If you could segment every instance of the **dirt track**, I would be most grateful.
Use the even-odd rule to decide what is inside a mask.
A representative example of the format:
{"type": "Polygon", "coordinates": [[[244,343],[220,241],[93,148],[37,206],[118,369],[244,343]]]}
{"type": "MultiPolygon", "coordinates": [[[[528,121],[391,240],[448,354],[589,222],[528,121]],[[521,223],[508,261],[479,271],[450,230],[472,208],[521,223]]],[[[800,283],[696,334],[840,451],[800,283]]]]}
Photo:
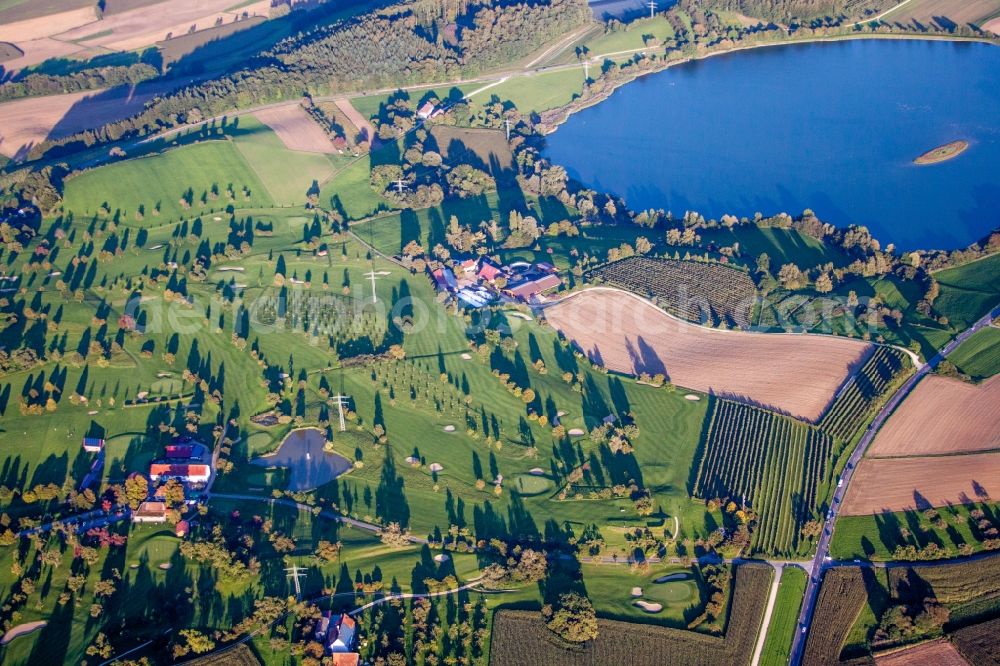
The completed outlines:
{"type": "Polygon", "coordinates": [[[663,373],[676,385],[747,401],[813,421],[819,418],[847,376],[871,351],[872,345],[855,340],[823,336],[768,334],[722,331],[689,324],[671,317],[655,306],[630,293],[614,289],[595,288],[583,291],[545,310],[546,319],[597,363],[612,370],[629,374],[663,373]]]}
{"type": "Polygon", "coordinates": [[[868,455],[877,457],[923,455],[980,451],[1000,447],[1000,374],[978,386],[967,384],[958,380],[932,375],[923,379],[889,419],[874,441],[868,455]]]}
{"type": "Polygon", "coordinates": [[[980,501],[986,497],[1000,497],[1000,452],[947,456],[932,456],[901,458],[866,458],[858,465],[840,512],[845,515],[866,515],[888,511],[920,510],[933,506],[980,501]]]}
{"type": "Polygon", "coordinates": [[[308,114],[299,104],[290,104],[288,105],[259,111],[254,114],[260,121],[272,129],[290,150],[331,154],[337,152],[326,133],[308,114]]]}

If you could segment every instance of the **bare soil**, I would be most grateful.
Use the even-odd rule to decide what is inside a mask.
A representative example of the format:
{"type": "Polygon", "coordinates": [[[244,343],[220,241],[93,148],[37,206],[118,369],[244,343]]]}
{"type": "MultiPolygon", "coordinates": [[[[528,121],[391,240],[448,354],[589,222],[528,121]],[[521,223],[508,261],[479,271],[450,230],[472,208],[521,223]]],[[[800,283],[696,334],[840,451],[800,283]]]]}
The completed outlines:
{"type": "Polygon", "coordinates": [[[957,380],[929,374],[923,379],[892,415],[875,439],[869,452],[869,456],[880,457],[965,453],[1000,448],[1000,374],[979,385],[973,385],[957,380]]]}
{"type": "Polygon", "coordinates": [[[711,329],[678,320],[636,295],[615,289],[592,288],[572,296],[545,311],[546,319],[594,361],[610,370],[634,375],[644,372],[651,374],[663,373],[673,384],[766,407],[810,421],[818,419],[848,375],[862,363],[873,348],[870,344],[845,338],[791,334],[763,334],[711,329]]]}
{"type": "Polygon", "coordinates": [[[7,41],[19,44],[23,41],[28,41],[51,36],[92,23],[97,21],[94,4],[21,20],[11,20],[5,13],[4,20],[0,21],[0,41],[7,41]]]}
{"type": "Polygon", "coordinates": [[[365,136],[357,141],[365,140],[369,143],[374,143],[376,135],[375,129],[371,122],[355,109],[348,99],[340,99],[335,102],[338,108],[359,131],[365,136]]]}
{"type": "Polygon", "coordinates": [[[260,121],[272,129],[279,137],[287,148],[292,150],[330,154],[337,152],[323,128],[311,118],[305,110],[298,104],[293,104],[259,111],[254,114],[260,121]]]}
{"type": "Polygon", "coordinates": [[[1000,452],[948,456],[931,456],[904,458],[865,458],[858,466],[849,488],[841,512],[846,515],[866,515],[890,511],[922,510],[934,506],[982,501],[989,497],[1000,497],[1000,452]]]}
{"type": "Polygon", "coordinates": [[[157,89],[155,85],[141,87],[139,93],[134,93],[127,88],[119,88],[113,92],[91,91],[40,97],[31,97],[0,104],[0,153],[8,157],[18,156],[47,138],[60,138],[91,127],[95,127],[136,113],[142,109],[145,102],[156,94],[157,89]]]}
{"type": "Polygon", "coordinates": [[[876,666],[923,666],[931,664],[938,666],[968,666],[968,662],[964,659],[947,639],[939,639],[882,655],[875,655],[876,666]]]}

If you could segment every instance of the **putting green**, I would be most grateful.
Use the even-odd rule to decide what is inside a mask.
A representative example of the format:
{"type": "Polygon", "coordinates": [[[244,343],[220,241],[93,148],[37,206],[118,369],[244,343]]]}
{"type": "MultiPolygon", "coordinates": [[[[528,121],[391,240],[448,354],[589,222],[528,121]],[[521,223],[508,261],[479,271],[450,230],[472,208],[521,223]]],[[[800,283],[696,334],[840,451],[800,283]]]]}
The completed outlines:
{"type": "Polygon", "coordinates": [[[683,581],[673,581],[661,584],[653,584],[645,590],[648,597],[667,602],[672,603],[686,602],[691,600],[696,592],[694,583],[688,579],[683,581]]]}
{"type": "Polygon", "coordinates": [[[150,392],[154,395],[169,395],[178,393],[183,389],[183,384],[180,379],[172,378],[161,378],[152,382],[150,386],[150,392]]]}
{"type": "Polygon", "coordinates": [[[515,477],[513,485],[513,490],[519,494],[527,496],[541,494],[550,490],[553,486],[552,481],[544,476],[527,474],[521,474],[515,477]]]}

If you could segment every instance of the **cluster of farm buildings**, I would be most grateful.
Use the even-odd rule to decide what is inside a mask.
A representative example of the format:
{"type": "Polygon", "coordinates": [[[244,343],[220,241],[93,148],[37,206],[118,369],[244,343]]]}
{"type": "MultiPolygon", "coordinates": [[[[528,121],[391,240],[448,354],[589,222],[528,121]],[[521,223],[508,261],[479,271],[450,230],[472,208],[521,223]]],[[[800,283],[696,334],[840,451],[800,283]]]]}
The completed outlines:
{"type": "Polygon", "coordinates": [[[508,265],[498,265],[484,259],[469,259],[454,263],[454,268],[444,265],[427,268],[437,290],[449,294],[466,307],[479,308],[498,302],[513,302],[532,303],[541,302],[546,294],[558,289],[562,283],[553,265],[546,262],[531,263],[525,262],[515,262],[508,265]]]}
{"type": "MultiPolygon", "coordinates": [[[[153,489],[150,496],[132,513],[133,523],[167,523],[169,506],[165,490],[167,482],[172,480],[181,485],[185,494],[185,501],[190,492],[204,488],[211,478],[211,467],[206,461],[209,456],[209,448],[187,436],[176,436],[164,449],[164,455],[159,459],[151,463],[148,472],[148,478],[153,489]]],[[[82,443],[83,451],[103,455],[105,447],[105,440],[97,437],[84,437],[82,443]]],[[[179,536],[187,535],[189,526],[185,520],[177,521],[176,529],[179,536]]]]}

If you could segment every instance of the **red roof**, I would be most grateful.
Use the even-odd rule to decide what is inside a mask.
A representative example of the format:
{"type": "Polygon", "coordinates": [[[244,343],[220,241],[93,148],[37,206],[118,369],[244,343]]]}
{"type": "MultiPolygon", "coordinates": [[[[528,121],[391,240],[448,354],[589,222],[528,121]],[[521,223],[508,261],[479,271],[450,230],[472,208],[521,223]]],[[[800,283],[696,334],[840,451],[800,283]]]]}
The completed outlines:
{"type": "Polygon", "coordinates": [[[189,522],[185,520],[181,520],[176,523],[175,529],[175,533],[179,536],[184,536],[188,534],[189,530],[189,522]]]}
{"type": "Polygon", "coordinates": [[[332,662],[333,666],[357,666],[359,662],[360,654],[351,652],[353,653],[334,653],[332,656],[332,662]]]}
{"type": "Polygon", "coordinates": [[[557,275],[546,275],[536,280],[519,285],[507,290],[511,295],[517,298],[527,299],[536,294],[542,293],[558,287],[562,282],[557,275]]]}
{"type": "Polygon", "coordinates": [[[155,463],[150,465],[150,476],[188,477],[193,476],[209,476],[209,466],[204,464],[175,464],[155,463]]]}
{"type": "Polygon", "coordinates": [[[498,268],[488,263],[484,263],[478,272],[478,276],[483,279],[490,281],[495,280],[503,272],[498,268]]]}
{"type": "Polygon", "coordinates": [[[166,512],[166,504],[162,502],[150,501],[145,501],[140,504],[136,511],[136,516],[155,516],[157,517],[164,516],[166,512]]]}

